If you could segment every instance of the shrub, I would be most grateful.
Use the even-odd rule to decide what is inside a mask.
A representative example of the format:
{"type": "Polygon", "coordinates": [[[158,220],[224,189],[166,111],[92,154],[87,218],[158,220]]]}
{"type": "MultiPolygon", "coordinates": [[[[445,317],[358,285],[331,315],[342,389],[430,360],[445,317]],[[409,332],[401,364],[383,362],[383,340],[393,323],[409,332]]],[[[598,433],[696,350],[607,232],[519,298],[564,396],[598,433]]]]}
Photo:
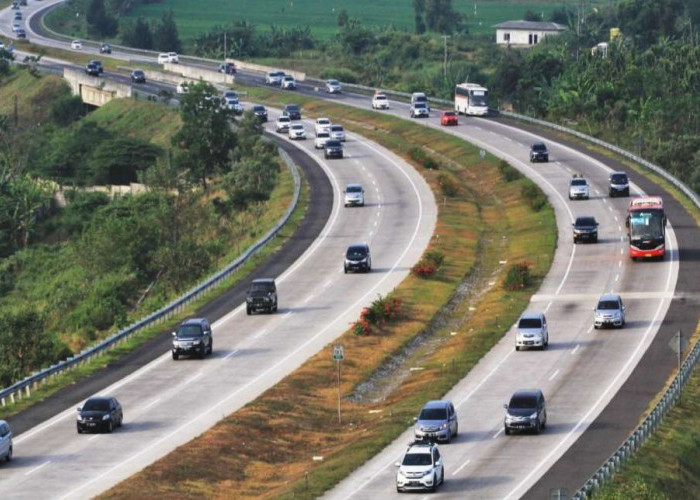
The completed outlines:
{"type": "Polygon", "coordinates": [[[356,74],[352,71],[345,68],[329,68],[324,70],[320,74],[320,78],[325,80],[326,79],[336,79],[341,82],[348,83],[357,83],[357,78],[356,74]]]}
{"type": "Polygon", "coordinates": [[[437,179],[442,191],[443,195],[447,197],[455,197],[458,193],[458,188],[457,184],[452,177],[446,174],[442,173],[438,177],[437,179]]]}
{"type": "Polygon", "coordinates": [[[444,261],[444,255],[442,252],[435,250],[429,250],[431,251],[426,251],[418,263],[411,268],[411,274],[421,278],[427,278],[432,277],[444,261]]]}
{"type": "Polygon", "coordinates": [[[421,260],[415,265],[411,268],[411,274],[418,277],[423,278],[428,278],[434,275],[437,270],[435,266],[428,264],[421,260]]]}
{"type": "Polygon", "coordinates": [[[521,290],[531,285],[532,283],[532,277],[530,273],[531,264],[527,263],[520,263],[510,265],[503,285],[507,290],[521,290]]]}
{"type": "Polygon", "coordinates": [[[352,330],[354,334],[362,336],[366,336],[371,335],[372,331],[370,323],[366,320],[360,319],[352,324],[352,330]]]}
{"type": "Polygon", "coordinates": [[[359,319],[351,324],[351,328],[354,334],[363,336],[370,335],[373,331],[372,327],[387,322],[395,320],[401,316],[402,312],[402,300],[397,297],[385,297],[379,296],[374,300],[370,306],[363,308],[359,319]]]}
{"type": "Polygon", "coordinates": [[[503,178],[507,182],[512,182],[523,178],[522,174],[518,170],[513,167],[505,160],[501,160],[499,164],[499,169],[503,178]]]}
{"type": "Polygon", "coordinates": [[[410,158],[417,163],[427,169],[432,170],[437,170],[441,167],[438,162],[427,154],[422,148],[418,147],[412,147],[408,152],[410,158]]]}
{"type": "Polygon", "coordinates": [[[547,199],[544,193],[532,182],[526,179],[521,188],[521,195],[532,209],[536,212],[538,212],[547,205],[547,199]]]}
{"type": "Polygon", "coordinates": [[[428,264],[432,265],[437,268],[441,266],[444,261],[444,255],[442,252],[435,250],[430,250],[425,252],[423,258],[428,264]]]}

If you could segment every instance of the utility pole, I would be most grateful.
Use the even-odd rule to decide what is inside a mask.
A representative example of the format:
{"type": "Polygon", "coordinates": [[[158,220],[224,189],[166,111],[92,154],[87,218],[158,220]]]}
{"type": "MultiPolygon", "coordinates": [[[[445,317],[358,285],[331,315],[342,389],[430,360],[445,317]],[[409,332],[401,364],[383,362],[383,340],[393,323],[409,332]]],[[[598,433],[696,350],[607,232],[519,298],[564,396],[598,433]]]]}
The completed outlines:
{"type": "Polygon", "coordinates": [[[227,81],[227,34],[224,28],[223,40],[224,44],[224,85],[226,85],[227,81]]]}
{"type": "Polygon", "coordinates": [[[451,37],[448,35],[443,35],[444,45],[444,58],[443,62],[444,76],[446,80],[447,74],[447,39],[451,37]]]}

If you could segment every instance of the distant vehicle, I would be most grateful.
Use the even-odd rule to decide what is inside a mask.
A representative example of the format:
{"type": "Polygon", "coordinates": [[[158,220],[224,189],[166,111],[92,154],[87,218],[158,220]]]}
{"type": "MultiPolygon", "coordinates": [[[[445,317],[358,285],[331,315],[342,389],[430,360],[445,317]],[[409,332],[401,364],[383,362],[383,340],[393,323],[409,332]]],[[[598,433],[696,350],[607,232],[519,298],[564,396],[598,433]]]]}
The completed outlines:
{"type": "Polygon", "coordinates": [[[100,74],[104,73],[104,69],[101,61],[97,60],[92,60],[88,62],[91,63],[95,65],[98,69],[100,74]]]}
{"type": "Polygon", "coordinates": [[[369,246],[366,244],[357,244],[349,246],[346,252],[344,263],[344,273],[348,273],[350,271],[354,271],[371,272],[371,256],[369,246]]]}
{"type": "Polygon", "coordinates": [[[348,184],[344,191],[344,207],[353,206],[364,206],[364,191],[363,187],[359,184],[348,184]]]}
{"type": "Polygon", "coordinates": [[[26,39],[27,37],[25,29],[20,27],[16,31],[16,36],[19,38],[26,39]]]}
{"type": "Polygon", "coordinates": [[[504,420],[504,426],[505,434],[509,435],[512,431],[531,430],[538,434],[546,427],[547,418],[546,405],[545,399],[541,390],[521,390],[514,393],[508,404],[504,405],[506,412],[504,420]]]}
{"type": "Polygon", "coordinates": [[[177,85],[176,89],[176,93],[179,95],[188,94],[190,90],[188,85],[190,85],[188,81],[182,81],[177,85]]]}
{"type": "Polygon", "coordinates": [[[425,93],[421,92],[414,92],[411,96],[411,105],[415,105],[416,103],[420,103],[424,104],[428,111],[429,113],[430,111],[430,106],[429,101],[425,93]]]}
{"type": "Polygon", "coordinates": [[[429,117],[429,109],[427,105],[423,102],[416,102],[411,105],[410,112],[410,117],[413,118],[421,118],[421,117],[425,118],[429,117]]]}
{"type": "Polygon", "coordinates": [[[462,114],[474,116],[485,116],[489,114],[488,103],[488,90],[480,85],[472,83],[462,83],[455,86],[455,110],[458,114],[462,114]]]}
{"type": "Polygon", "coordinates": [[[316,136],[314,140],[314,148],[317,149],[322,149],[324,148],[327,141],[330,140],[330,136],[329,132],[327,132],[323,131],[316,134],[316,136]]]}
{"type": "Polygon", "coordinates": [[[665,255],[665,227],[667,222],[664,210],[662,197],[655,196],[653,197],[637,197],[630,200],[626,218],[627,233],[629,240],[629,255],[634,261],[638,258],[656,258],[663,259],[665,255]]]}
{"type": "Polygon", "coordinates": [[[611,172],[609,179],[609,197],[622,196],[629,196],[630,192],[628,175],[624,172],[619,171],[617,172],[611,172]]]}
{"type": "Polygon", "coordinates": [[[177,53],[173,52],[169,52],[167,53],[160,53],[157,58],[158,64],[173,63],[179,63],[179,57],[177,53]]]}
{"type": "Polygon", "coordinates": [[[244,107],[240,103],[238,97],[223,97],[221,100],[221,107],[231,110],[237,115],[241,115],[244,111],[244,107]]]}
{"type": "Polygon", "coordinates": [[[338,124],[332,124],[330,130],[330,135],[333,140],[345,142],[346,138],[345,132],[343,126],[338,124]]]}
{"type": "Polygon", "coordinates": [[[390,106],[388,98],[386,94],[377,92],[373,97],[372,102],[372,109],[381,109],[386,110],[390,109],[390,106]]]}
{"type": "Polygon", "coordinates": [[[12,24],[12,31],[17,34],[18,30],[22,29],[20,23],[19,23],[16,22],[12,24]]]}
{"type": "Polygon", "coordinates": [[[597,329],[603,327],[612,327],[623,328],[625,324],[625,307],[619,294],[603,294],[599,299],[594,311],[594,327],[597,329]]]}
{"type": "Polygon", "coordinates": [[[302,116],[301,115],[301,111],[298,105],[294,104],[286,104],[283,109],[283,114],[287,115],[292,120],[300,120],[302,116]]]}
{"type": "Polygon", "coordinates": [[[283,71],[275,71],[267,73],[265,80],[266,85],[274,85],[279,86],[285,74],[283,71]]]}
{"type": "Polygon", "coordinates": [[[79,40],[73,40],[71,43],[71,48],[75,50],[79,50],[82,49],[83,46],[81,41],[79,40]]]}
{"type": "Polygon", "coordinates": [[[515,339],[515,348],[517,352],[522,348],[526,348],[535,347],[544,350],[548,345],[548,331],[546,319],[544,313],[525,313],[519,318],[515,339]]]}
{"type": "Polygon", "coordinates": [[[449,401],[439,400],[441,401],[431,401],[425,404],[418,416],[414,418],[414,437],[416,441],[423,440],[443,441],[447,443],[451,442],[452,438],[458,436],[458,418],[453,404],[449,401]]]}
{"type": "Polygon", "coordinates": [[[275,280],[271,278],[255,279],[250,284],[247,291],[246,302],[246,312],[249,315],[258,310],[264,310],[270,313],[276,312],[278,308],[278,300],[275,280]]]}
{"type": "Polygon", "coordinates": [[[580,175],[574,175],[570,181],[569,192],[569,200],[578,199],[589,199],[590,195],[590,189],[588,181],[580,175]]]}
{"type": "Polygon", "coordinates": [[[299,123],[294,123],[289,127],[288,134],[289,139],[294,140],[298,139],[302,140],[306,140],[306,132],[303,124],[299,123]]]}
{"type": "Polygon", "coordinates": [[[10,7],[14,10],[16,10],[20,9],[20,6],[18,1],[12,3],[12,7],[10,7]]]}
{"type": "Polygon", "coordinates": [[[411,443],[400,462],[395,464],[398,468],[396,479],[396,487],[398,492],[417,490],[422,490],[434,492],[438,485],[444,484],[444,464],[437,444],[429,442],[411,443]]]}
{"type": "Polygon", "coordinates": [[[110,54],[112,53],[112,49],[110,44],[104,43],[103,42],[100,46],[99,52],[102,54],[110,54]]]}
{"type": "Polygon", "coordinates": [[[340,82],[334,79],[330,79],[325,82],[327,92],[333,94],[338,94],[342,92],[342,88],[340,82]]]}
{"type": "Polygon", "coordinates": [[[213,339],[211,326],[206,318],[195,318],[188,319],[181,323],[177,330],[171,333],[173,337],[172,344],[172,356],[173,360],[178,360],[180,355],[194,355],[202,359],[208,354],[212,354],[213,350],[213,339]]]}
{"type": "Polygon", "coordinates": [[[227,63],[223,63],[219,64],[219,72],[228,75],[232,75],[236,74],[237,71],[234,63],[230,62],[225,62],[227,63]]]}
{"type": "Polygon", "coordinates": [[[265,106],[261,105],[257,105],[253,106],[252,111],[256,118],[260,121],[264,123],[268,121],[268,114],[266,109],[265,106]]]}
{"type": "Polygon", "coordinates": [[[137,69],[132,71],[130,76],[132,84],[133,83],[145,83],[146,81],[146,77],[144,71],[140,70],[137,69]]]}
{"type": "Polygon", "coordinates": [[[85,69],[85,73],[91,76],[99,77],[100,73],[100,71],[99,67],[92,62],[90,62],[86,65],[85,69]]]}
{"type": "Polygon", "coordinates": [[[222,98],[226,99],[229,98],[235,99],[239,99],[239,96],[237,92],[229,89],[230,90],[225,90],[222,94],[222,98]]]}
{"type": "Polygon", "coordinates": [[[317,134],[320,132],[330,132],[331,127],[332,123],[331,122],[328,118],[323,117],[316,119],[315,126],[315,133],[317,134]]]}
{"type": "Polygon", "coordinates": [[[295,78],[291,75],[285,75],[282,79],[281,83],[280,84],[281,89],[288,90],[295,90],[297,86],[296,87],[296,82],[295,78]]]}
{"type": "Polygon", "coordinates": [[[283,115],[278,118],[276,122],[275,129],[277,133],[283,133],[288,132],[291,123],[291,119],[287,115],[283,115]]]}
{"type": "Polygon", "coordinates": [[[325,142],[324,147],[324,158],[326,159],[337,158],[342,159],[344,155],[342,142],[331,138],[325,142]]]}
{"type": "Polygon", "coordinates": [[[123,411],[121,406],[115,397],[94,397],[87,400],[83,406],[78,408],[77,425],[77,431],[79,434],[87,431],[104,431],[111,433],[117,427],[121,427],[123,420],[123,411]]]}
{"type": "Polygon", "coordinates": [[[549,162],[549,153],[546,145],[542,142],[536,142],[531,145],[530,154],[530,162],[549,162]]]}
{"type": "Polygon", "coordinates": [[[13,454],[13,450],[12,433],[9,425],[5,420],[0,420],[0,460],[4,459],[9,463],[12,459],[13,454]]]}
{"type": "Polygon", "coordinates": [[[572,224],[573,228],[573,239],[574,245],[580,241],[589,241],[596,244],[598,240],[598,223],[594,217],[590,216],[582,216],[576,218],[575,222],[572,224]]]}
{"type": "Polygon", "coordinates": [[[27,6],[27,0],[20,0],[20,6],[27,6]]]}
{"type": "Polygon", "coordinates": [[[443,111],[441,114],[441,126],[458,126],[458,118],[456,112],[452,111],[443,111]]]}
{"type": "Polygon", "coordinates": [[[18,21],[21,20],[22,20],[22,13],[20,12],[16,12],[14,15],[14,20],[18,21]]]}

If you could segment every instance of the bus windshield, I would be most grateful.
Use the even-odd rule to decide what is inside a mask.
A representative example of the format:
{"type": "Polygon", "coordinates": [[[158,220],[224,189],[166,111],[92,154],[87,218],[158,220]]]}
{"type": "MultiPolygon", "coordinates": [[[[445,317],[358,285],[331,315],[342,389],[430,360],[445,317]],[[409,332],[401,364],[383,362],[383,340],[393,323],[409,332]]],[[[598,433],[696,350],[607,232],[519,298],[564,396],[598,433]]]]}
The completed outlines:
{"type": "Polygon", "coordinates": [[[471,106],[488,106],[487,100],[487,96],[485,92],[481,91],[472,91],[471,96],[471,106]]]}
{"type": "Polygon", "coordinates": [[[630,240],[658,239],[664,237],[664,219],[663,212],[658,210],[646,210],[642,211],[635,211],[630,214],[630,240]]]}

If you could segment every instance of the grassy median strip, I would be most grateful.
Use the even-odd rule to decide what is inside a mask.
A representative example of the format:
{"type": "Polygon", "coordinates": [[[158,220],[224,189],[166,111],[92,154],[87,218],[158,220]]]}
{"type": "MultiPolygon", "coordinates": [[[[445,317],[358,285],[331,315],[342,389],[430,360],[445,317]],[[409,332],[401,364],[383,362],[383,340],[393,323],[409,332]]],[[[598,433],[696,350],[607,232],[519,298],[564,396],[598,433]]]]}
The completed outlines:
{"type": "Polygon", "coordinates": [[[400,319],[375,326],[371,335],[357,335],[352,328],[336,340],[345,346],[345,360],[342,364],[342,424],[338,424],[336,370],[329,345],[270,390],[199,437],[104,494],[103,498],[229,496],[235,491],[236,498],[315,498],[332,487],[403,432],[425,400],[439,398],[470,370],[516,320],[550,266],[556,244],[556,227],[553,212],[548,205],[536,212],[521,194],[530,181],[499,165],[493,157],[479,158],[479,149],[458,138],[401,119],[317,100],[250,88],[250,99],[276,106],[292,101],[302,104],[305,114],[325,115],[408,159],[429,157],[438,168],[430,171],[414,163],[433,189],[439,206],[438,222],[429,250],[441,253],[445,261],[431,278],[410,275],[390,295],[402,300],[400,319]],[[508,267],[517,263],[525,263],[533,278],[529,287],[510,291],[502,285],[508,267]],[[378,376],[378,371],[396,357],[403,358],[400,369],[389,377],[378,376]],[[363,390],[370,379],[382,396],[363,390]],[[415,347],[416,338],[424,340],[415,347]]]}

